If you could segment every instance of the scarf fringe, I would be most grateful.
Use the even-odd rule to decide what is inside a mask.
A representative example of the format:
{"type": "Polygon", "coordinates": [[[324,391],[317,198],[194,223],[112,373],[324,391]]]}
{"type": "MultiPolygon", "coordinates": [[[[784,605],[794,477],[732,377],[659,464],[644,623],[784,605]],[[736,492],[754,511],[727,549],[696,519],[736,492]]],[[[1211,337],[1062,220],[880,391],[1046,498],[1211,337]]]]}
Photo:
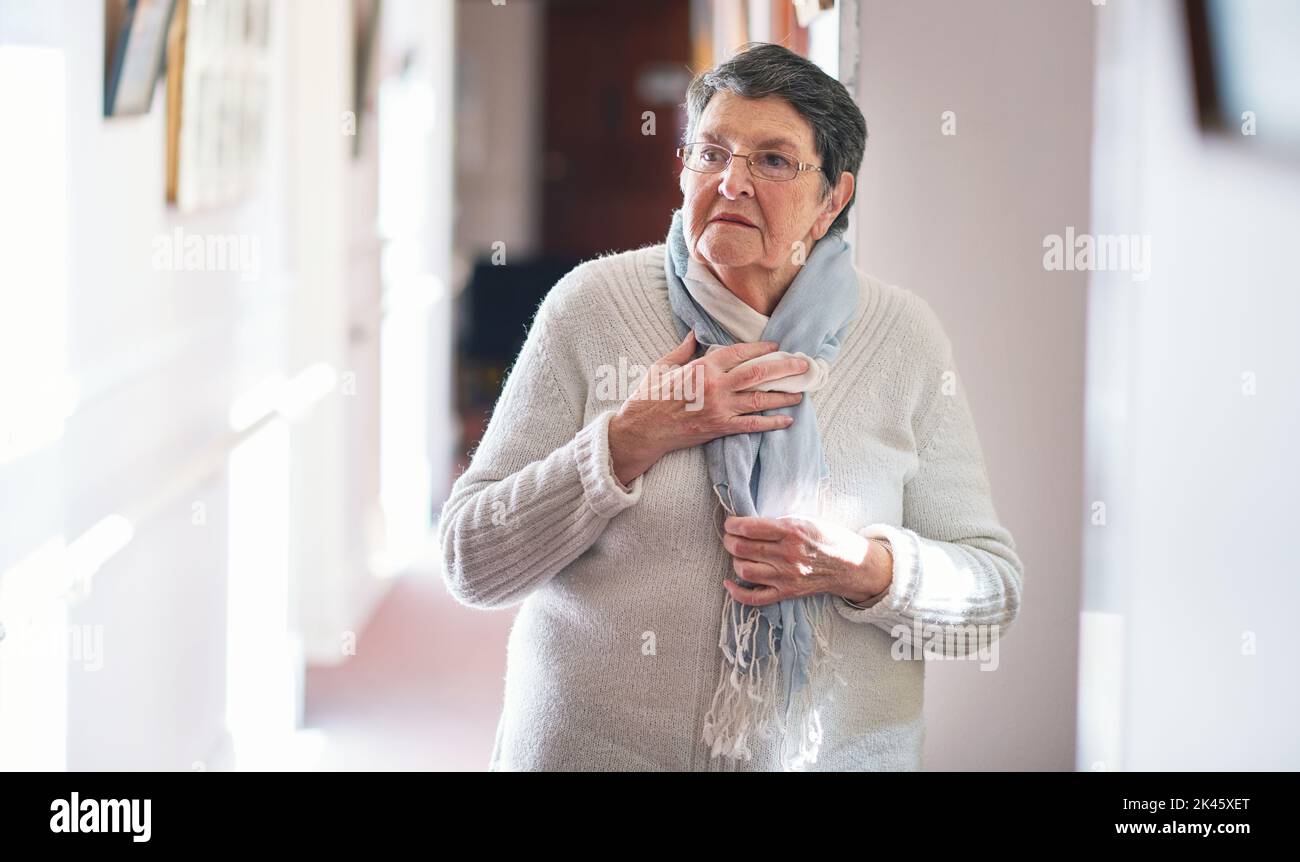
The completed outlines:
{"type": "Polygon", "coordinates": [[[831,601],[823,601],[818,611],[812,614],[814,649],[808,667],[808,684],[794,695],[793,703],[783,704],[779,693],[785,689],[773,628],[768,626],[768,653],[762,660],[738,661],[738,657],[752,656],[761,614],[747,605],[737,622],[737,602],[727,593],[719,645],[724,655],[716,691],[705,717],[703,739],[711,748],[710,757],[750,761],[754,755],[748,744],[753,738],[769,739],[775,731],[781,734],[780,760],[785,771],[799,771],[817,760],[823,738],[821,710],[835,698],[834,684],[848,685],[836,668],[843,656],[832,649],[833,609],[831,601]],[[792,752],[790,742],[798,743],[792,752]],[[735,650],[730,649],[734,636],[735,650]]]}

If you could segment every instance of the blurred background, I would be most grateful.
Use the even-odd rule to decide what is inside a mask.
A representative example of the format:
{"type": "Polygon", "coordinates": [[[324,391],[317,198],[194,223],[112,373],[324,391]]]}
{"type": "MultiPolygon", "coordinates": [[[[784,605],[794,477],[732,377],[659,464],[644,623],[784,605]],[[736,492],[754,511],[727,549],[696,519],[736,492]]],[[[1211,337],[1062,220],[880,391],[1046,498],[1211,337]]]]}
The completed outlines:
{"type": "Polygon", "coordinates": [[[943,320],[964,370],[998,508],[1026,563],[1026,603],[994,674],[964,662],[928,666],[926,768],[937,770],[1300,769],[1300,687],[1289,613],[1300,601],[1300,573],[1289,548],[1300,467],[1300,296],[1292,253],[1300,222],[1300,4],[1284,0],[323,0],[0,0],[0,770],[485,769],[499,712],[510,612],[473,612],[445,595],[431,533],[443,499],[471,453],[540,299],[578,261],[663,240],[672,208],[689,77],[750,40],[781,42],[843,80],[862,105],[870,135],[849,235],[859,268],[924,296],[943,320]]]}

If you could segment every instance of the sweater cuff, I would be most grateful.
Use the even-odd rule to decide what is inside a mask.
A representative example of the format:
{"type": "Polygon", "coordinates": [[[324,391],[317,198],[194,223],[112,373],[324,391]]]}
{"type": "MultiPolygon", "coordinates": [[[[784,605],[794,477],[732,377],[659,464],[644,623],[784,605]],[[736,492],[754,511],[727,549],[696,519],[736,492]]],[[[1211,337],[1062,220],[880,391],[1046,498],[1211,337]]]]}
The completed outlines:
{"type": "Polygon", "coordinates": [[[608,428],[615,411],[611,409],[601,414],[575,436],[577,466],[588,504],[596,514],[605,519],[609,519],[638,501],[641,494],[643,476],[638,476],[629,487],[624,487],[614,474],[608,439],[608,428]]]}
{"type": "Polygon", "coordinates": [[[912,531],[884,524],[875,524],[857,531],[868,539],[884,539],[889,541],[893,559],[892,580],[889,589],[866,608],[855,607],[839,596],[835,596],[835,605],[841,615],[854,622],[869,622],[885,617],[904,613],[910,606],[920,581],[918,536],[912,531]]]}

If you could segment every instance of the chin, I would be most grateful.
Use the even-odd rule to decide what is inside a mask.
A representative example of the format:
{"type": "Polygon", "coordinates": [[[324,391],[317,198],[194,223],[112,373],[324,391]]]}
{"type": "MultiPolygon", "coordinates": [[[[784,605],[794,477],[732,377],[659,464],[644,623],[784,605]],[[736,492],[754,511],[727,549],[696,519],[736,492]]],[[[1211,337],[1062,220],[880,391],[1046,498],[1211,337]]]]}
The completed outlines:
{"type": "Polygon", "coordinates": [[[715,265],[733,267],[749,265],[761,259],[761,245],[755,237],[721,239],[714,237],[704,237],[697,246],[702,257],[715,265]]]}

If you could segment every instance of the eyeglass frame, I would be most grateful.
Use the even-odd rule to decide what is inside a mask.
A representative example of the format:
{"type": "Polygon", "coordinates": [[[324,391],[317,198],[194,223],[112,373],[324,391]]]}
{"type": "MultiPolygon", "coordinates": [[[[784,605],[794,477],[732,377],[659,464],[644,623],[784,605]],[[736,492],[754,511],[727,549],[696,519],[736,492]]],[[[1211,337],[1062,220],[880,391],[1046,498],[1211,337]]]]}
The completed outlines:
{"type": "Polygon", "coordinates": [[[796,180],[800,173],[806,171],[823,171],[823,166],[799,161],[794,155],[778,150],[758,150],[745,154],[733,152],[718,144],[706,141],[698,141],[686,144],[676,149],[676,156],[681,159],[684,168],[699,173],[710,174],[724,172],[736,156],[744,158],[752,176],[766,181],[777,182],[786,182],[796,180]],[[792,161],[796,167],[796,174],[783,180],[765,176],[756,172],[752,159],[755,154],[775,153],[792,161]],[[728,153],[728,160],[716,171],[702,171],[687,165],[683,152],[688,148],[698,146],[711,147],[728,153]]]}

